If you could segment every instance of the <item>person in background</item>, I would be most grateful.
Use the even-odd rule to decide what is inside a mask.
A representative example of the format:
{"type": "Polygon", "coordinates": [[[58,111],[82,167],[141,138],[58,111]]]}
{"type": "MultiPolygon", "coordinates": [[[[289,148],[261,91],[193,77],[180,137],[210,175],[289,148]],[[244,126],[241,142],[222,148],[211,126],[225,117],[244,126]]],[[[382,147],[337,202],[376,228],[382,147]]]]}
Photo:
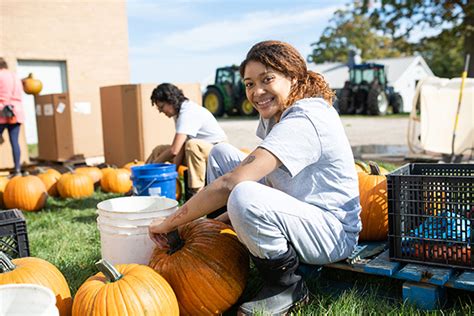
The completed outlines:
{"type": "Polygon", "coordinates": [[[321,265],[347,258],[356,246],[361,228],[358,181],[351,149],[338,113],[331,105],[334,94],[322,76],[307,69],[305,59],[289,44],[277,41],[264,41],[253,46],[239,68],[245,85],[247,98],[261,115],[257,133],[262,140],[259,146],[246,157],[236,148],[226,143],[216,145],[210,153],[208,165],[208,185],[163,221],[159,219],[149,225],[150,236],[159,246],[167,242],[167,234],[182,225],[227,205],[227,212],[216,218],[232,225],[239,239],[247,248],[256,267],[264,278],[264,286],[254,299],[241,305],[239,309],[240,314],[252,315],[256,313],[279,315],[306,301],[309,293],[304,281],[297,271],[300,262],[313,265],[321,265]]]}
{"type": "Polygon", "coordinates": [[[22,90],[23,88],[21,80],[17,77],[15,73],[9,70],[6,61],[0,57],[0,143],[3,143],[3,133],[6,128],[9,134],[9,138],[11,145],[14,164],[14,170],[13,174],[17,175],[21,173],[21,167],[20,163],[21,153],[19,142],[20,127],[23,122],[24,124],[25,116],[22,101],[22,90]]]}
{"type": "Polygon", "coordinates": [[[184,165],[188,167],[188,183],[190,195],[193,195],[203,187],[205,182],[206,166],[209,153],[214,145],[227,140],[227,136],[218,123],[214,116],[204,107],[200,106],[186,98],[181,90],[173,84],[168,83],[164,83],[157,86],[153,91],[151,96],[152,106],[156,106],[160,113],[163,113],[170,118],[174,118],[176,126],[176,132],[173,141],[171,145],[160,145],[155,148],[150,156],[147,158],[146,163],[153,163],[172,162],[177,166],[184,165]]]}

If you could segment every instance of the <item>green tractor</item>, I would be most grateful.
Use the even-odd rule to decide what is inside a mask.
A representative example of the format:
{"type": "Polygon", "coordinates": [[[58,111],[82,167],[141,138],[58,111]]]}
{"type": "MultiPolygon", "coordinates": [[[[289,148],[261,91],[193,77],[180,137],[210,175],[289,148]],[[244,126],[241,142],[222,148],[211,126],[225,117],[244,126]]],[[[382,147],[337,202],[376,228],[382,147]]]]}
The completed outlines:
{"type": "Polygon", "coordinates": [[[231,66],[223,67],[216,69],[215,83],[206,87],[206,91],[203,96],[203,105],[216,117],[220,117],[225,113],[232,115],[239,114],[243,116],[253,116],[257,113],[253,106],[247,99],[245,93],[245,88],[240,76],[239,67],[235,65],[231,66]]]}
{"type": "Polygon", "coordinates": [[[390,108],[393,113],[399,113],[403,108],[403,100],[400,94],[394,91],[393,87],[388,86],[385,72],[384,65],[372,63],[364,63],[362,64],[356,64],[350,67],[349,71],[350,79],[345,82],[344,86],[337,94],[337,105],[335,105],[338,109],[340,114],[357,114],[384,115],[388,113],[390,108]]]}

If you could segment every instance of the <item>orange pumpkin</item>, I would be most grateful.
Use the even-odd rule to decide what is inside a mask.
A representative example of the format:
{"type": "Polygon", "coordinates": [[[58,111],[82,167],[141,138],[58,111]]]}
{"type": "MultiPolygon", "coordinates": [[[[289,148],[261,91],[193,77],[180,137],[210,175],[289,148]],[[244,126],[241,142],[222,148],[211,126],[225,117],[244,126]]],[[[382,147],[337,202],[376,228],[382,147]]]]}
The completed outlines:
{"type": "Polygon", "coordinates": [[[130,162],[124,165],[122,168],[124,168],[130,171],[131,171],[131,167],[142,165],[146,164],[144,163],[146,162],[140,161],[135,159],[133,162],[130,162]]]}
{"type": "Polygon", "coordinates": [[[43,208],[47,199],[47,193],[46,188],[42,181],[36,176],[26,174],[23,176],[17,176],[11,179],[7,184],[3,195],[4,203],[7,208],[17,208],[26,211],[37,211],[43,208]]]}
{"type": "Polygon", "coordinates": [[[75,171],[76,173],[85,174],[91,177],[92,180],[94,184],[100,181],[103,175],[100,169],[96,167],[79,167],[75,169],[75,171]]]}
{"type": "Polygon", "coordinates": [[[388,213],[387,190],[387,184],[386,177],[380,174],[380,171],[376,163],[369,162],[369,166],[371,170],[370,174],[363,172],[358,172],[359,183],[360,205],[361,203],[362,210],[360,215],[362,223],[362,230],[359,236],[359,241],[370,241],[383,240],[387,239],[388,229],[388,213]]]}
{"type": "Polygon", "coordinates": [[[3,196],[6,186],[9,181],[10,180],[6,177],[0,177],[0,207],[2,208],[4,207],[3,196]]]}
{"type": "Polygon", "coordinates": [[[60,196],[64,198],[82,198],[91,196],[94,192],[94,186],[91,177],[85,174],[75,173],[67,173],[62,175],[58,181],[57,186],[60,196]]]}
{"type": "Polygon", "coordinates": [[[122,168],[117,169],[113,169],[110,171],[106,172],[100,182],[101,187],[103,191],[107,192],[120,193],[124,193],[129,192],[132,188],[132,182],[130,178],[131,174],[129,170],[122,168]]]}
{"type": "Polygon", "coordinates": [[[31,72],[27,77],[22,79],[23,88],[25,93],[28,94],[36,95],[40,93],[42,89],[43,86],[41,81],[37,79],[36,80],[31,72]]]}
{"type": "Polygon", "coordinates": [[[0,252],[0,280],[0,285],[7,284],[36,284],[44,286],[52,290],[56,297],[56,304],[61,316],[66,316],[71,314],[72,300],[68,284],[62,273],[52,264],[42,259],[33,257],[27,257],[10,260],[4,253],[0,252]]]}
{"type": "Polygon", "coordinates": [[[46,188],[48,195],[51,196],[55,197],[59,195],[57,188],[57,183],[59,179],[61,176],[61,174],[57,174],[53,172],[47,172],[39,174],[38,173],[38,178],[42,181],[46,188]]]}
{"type": "Polygon", "coordinates": [[[249,258],[246,248],[238,241],[237,237],[229,226],[219,221],[208,219],[200,219],[184,225],[175,239],[169,238],[169,245],[156,247],[151,257],[149,265],[165,278],[169,282],[177,297],[180,307],[180,315],[207,315],[223,313],[236,302],[244,290],[248,274],[249,258]]]}
{"type": "Polygon", "coordinates": [[[50,168],[51,169],[48,169],[44,172],[47,173],[51,173],[58,176],[59,178],[61,175],[61,174],[58,170],[50,168]]]}
{"type": "Polygon", "coordinates": [[[101,272],[87,279],[81,286],[76,293],[73,306],[72,315],[80,316],[85,315],[158,315],[169,316],[179,315],[179,309],[176,297],[172,289],[165,279],[152,269],[144,265],[132,264],[122,264],[115,267],[103,259],[96,264],[101,272]]]}

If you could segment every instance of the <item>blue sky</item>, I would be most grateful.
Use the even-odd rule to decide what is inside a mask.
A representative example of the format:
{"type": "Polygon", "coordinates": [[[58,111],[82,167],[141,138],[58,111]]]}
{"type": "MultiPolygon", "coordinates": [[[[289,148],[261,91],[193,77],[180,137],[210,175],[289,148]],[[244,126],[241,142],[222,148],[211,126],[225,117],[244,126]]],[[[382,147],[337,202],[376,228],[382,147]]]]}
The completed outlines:
{"type": "Polygon", "coordinates": [[[172,82],[178,83],[199,82],[203,85],[213,78],[216,67],[240,63],[252,45],[262,40],[273,39],[285,41],[293,45],[306,57],[311,51],[311,43],[316,42],[336,9],[343,8],[347,0],[315,0],[311,1],[291,0],[193,0],[127,0],[129,39],[129,57],[132,83],[149,83],[172,82]]]}

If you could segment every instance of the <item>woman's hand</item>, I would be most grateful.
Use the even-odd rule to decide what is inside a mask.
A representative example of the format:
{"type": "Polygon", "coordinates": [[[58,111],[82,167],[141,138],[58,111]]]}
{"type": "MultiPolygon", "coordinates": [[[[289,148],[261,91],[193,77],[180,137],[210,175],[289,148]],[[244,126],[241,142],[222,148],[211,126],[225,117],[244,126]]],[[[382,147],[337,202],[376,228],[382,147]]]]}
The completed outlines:
{"type": "Polygon", "coordinates": [[[160,217],[155,219],[154,219],[150,225],[149,226],[149,236],[150,238],[157,246],[162,247],[167,246],[168,242],[166,234],[171,231],[171,229],[167,227],[164,217],[160,217]]]}

